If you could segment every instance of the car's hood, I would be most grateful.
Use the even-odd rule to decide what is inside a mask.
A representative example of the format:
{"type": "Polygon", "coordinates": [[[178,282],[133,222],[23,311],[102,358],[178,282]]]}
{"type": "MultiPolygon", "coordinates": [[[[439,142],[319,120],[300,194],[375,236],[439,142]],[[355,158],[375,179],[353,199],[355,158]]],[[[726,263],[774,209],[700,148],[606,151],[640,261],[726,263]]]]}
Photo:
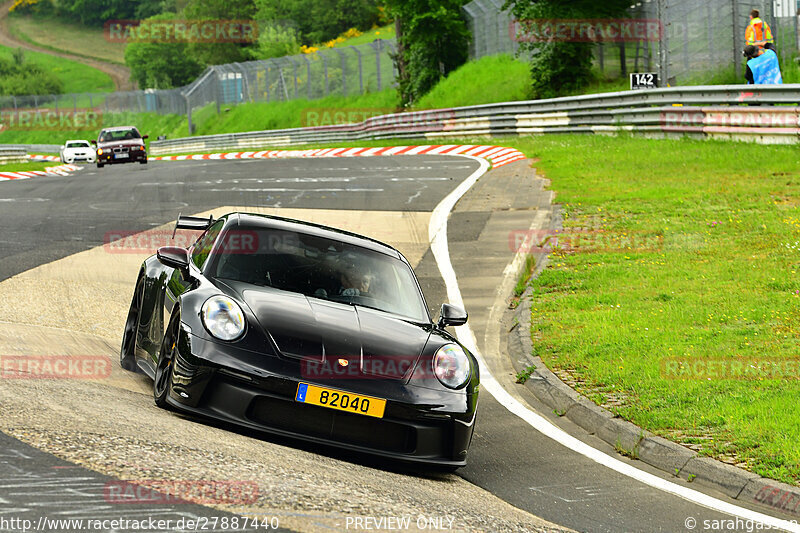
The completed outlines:
{"type": "Polygon", "coordinates": [[[328,372],[340,370],[336,365],[357,367],[361,373],[399,379],[409,376],[427,342],[431,329],[376,310],[307,297],[301,294],[227,281],[250,309],[260,325],[274,343],[281,357],[300,359],[328,372]]]}

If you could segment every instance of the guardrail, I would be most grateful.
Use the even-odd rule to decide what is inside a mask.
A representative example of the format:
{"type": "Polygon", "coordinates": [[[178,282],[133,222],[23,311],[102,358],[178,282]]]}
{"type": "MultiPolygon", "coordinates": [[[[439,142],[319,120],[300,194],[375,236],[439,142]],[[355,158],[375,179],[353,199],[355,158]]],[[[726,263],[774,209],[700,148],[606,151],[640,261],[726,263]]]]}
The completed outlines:
{"type": "Polygon", "coordinates": [[[27,153],[44,153],[59,154],[62,145],[56,144],[9,144],[7,145],[2,145],[3,149],[22,149],[27,151],[27,153]]]}
{"type": "Polygon", "coordinates": [[[27,161],[27,151],[23,148],[13,148],[3,147],[0,151],[0,164],[12,163],[21,162],[27,161]]]}
{"type": "Polygon", "coordinates": [[[150,153],[154,155],[220,150],[248,150],[267,147],[391,138],[416,138],[429,139],[553,133],[589,133],[610,134],[625,131],[656,137],[684,136],[749,140],[764,143],[800,143],[800,84],[772,86],[695,86],[619,92],[531,101],[513,102],[385,115],[369,118],[362,123],[201,136],[150,142],[150,153]]]}

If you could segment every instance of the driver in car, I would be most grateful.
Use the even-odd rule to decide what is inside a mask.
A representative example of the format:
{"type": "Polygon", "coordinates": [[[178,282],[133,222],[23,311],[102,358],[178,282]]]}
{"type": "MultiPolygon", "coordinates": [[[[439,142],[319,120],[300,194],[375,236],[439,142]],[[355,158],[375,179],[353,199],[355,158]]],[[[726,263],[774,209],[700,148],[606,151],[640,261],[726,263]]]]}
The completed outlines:
{"type": "Polygon", "coordinates": [[[345,260],[343,265],[339,273],[339,280],[341,284],[340,294],[347,296],[359,296],[362,294],[369,293],[370,285],[372,281],[372,275],[368,273],[363,273],[355,263],[345,260]]]}

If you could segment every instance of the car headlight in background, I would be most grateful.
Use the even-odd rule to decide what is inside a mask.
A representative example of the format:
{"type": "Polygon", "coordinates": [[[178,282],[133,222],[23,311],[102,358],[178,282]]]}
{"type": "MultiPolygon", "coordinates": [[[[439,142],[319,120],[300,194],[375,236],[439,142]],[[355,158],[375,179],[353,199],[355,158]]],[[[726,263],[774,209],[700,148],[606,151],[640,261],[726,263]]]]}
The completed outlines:
{"type": "Polygon", "coordinates": [[[465,385],[469,379],[471,372],[469,358],[461,347],[455,344],[446,344],[437,350],[433,362],[434,372],[438,380],[447,387],[453,389],[457,389],[465,385]]]}
{"type": "Polygon", "coordinates": [[[238,304],[230,298],[226,296],[218,295],[210,298],[202,305],[202,316],[203,324],[211,335],[221,340],[230,341],[237,339],[243,334],[245,327],[244,315],[238,304]]]}

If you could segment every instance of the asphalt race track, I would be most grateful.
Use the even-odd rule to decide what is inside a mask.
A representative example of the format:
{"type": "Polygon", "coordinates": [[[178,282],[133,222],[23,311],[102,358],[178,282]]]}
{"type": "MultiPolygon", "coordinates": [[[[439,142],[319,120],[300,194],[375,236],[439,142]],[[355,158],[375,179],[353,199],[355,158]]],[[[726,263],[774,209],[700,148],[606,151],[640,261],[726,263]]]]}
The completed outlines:
{"type": "MultiPolygon", "coordinates": [[[[168,162],[83,169],[70,176],[0,182],[0,299],[0,354],[106,353],[114,366],[109,380],[75,382],[68,380],[0,380],[0,464],[0,519],[13,516],[88,517],[131,513],[129,506],[108,506],[101,488],[113,478],[216,479],[256,479],[261,489],[258,501],[235,505],[137,506],[136,513],[169,516],[278,516],[282,527],[304,531],[354,530],[344,517],[412,515],[453,530],[539,531],[562,528],[583,531],[689,531],[687,519],[695,519],[701,532],[703,521],[733,518],[631,479],[570,450],[543,435],[499,404],[486,390],[482,391],[478,423],[467,466],[453,475],[420,472],[330,450],[199,421],[155,409],[146,379],[120,370],[117,357],[122,325],[119,315],[127,310],[134,281],[126,269],[135,268],[140,255],[107,252],[108,235],[166,228],[179,214],[207,213],[228,206],[270,211],[346,227],[396,244],[415,266],[432,314],[445,299],[446,289],[426,240],[429,216],[437,204],[480,165],[467,157],[423,156],[168,162]],[[91,285],[95,268],[103,271],[103,284],[91,285]]],[[[454,209],[448,228],[451,256],[481,349],[488,318],[505,266],[513,256],[503,238],[534,216],[530,206],[543,200],[543,191],[530,186],[531,172],[523,160],[485,175],[454,209]]],[[[617,454],[611,447],[543,408],[523,387],[513,392],[540,414],[579,439],[642,470],[741,507],[746,505],[707,488],[680,480],[617,454]]],[[[752,510],[779,516],[754,503],[752,510]]]]}

